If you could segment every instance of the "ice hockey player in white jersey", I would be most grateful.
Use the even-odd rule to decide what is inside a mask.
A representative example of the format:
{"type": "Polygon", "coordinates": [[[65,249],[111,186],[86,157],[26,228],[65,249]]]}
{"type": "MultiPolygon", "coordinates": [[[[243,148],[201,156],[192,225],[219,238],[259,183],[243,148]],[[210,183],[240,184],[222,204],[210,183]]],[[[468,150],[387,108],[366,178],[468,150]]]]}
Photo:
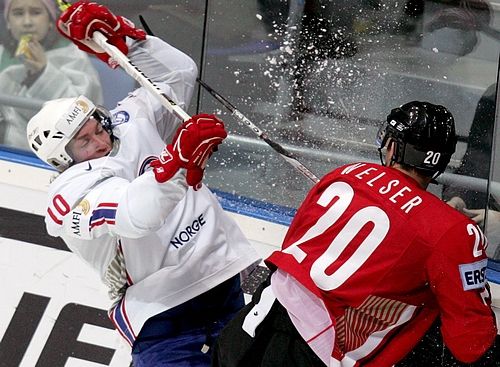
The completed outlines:
{"type": "MultiPolygon", "coordinates": [[[[227,135],[222,122],[213,115],[200,114],[183,123],[165,109],[154,96],[141,87],[131,93],[109,112],[84,97],[60,99],[47,102],[28,124],[27,132],[29,145],[38,156],[61,172],[49,188],[46,224],[48,234],[62,238],[70,249],[95,270],[109,289],[113,302],[109,315],[117,330],[131,346],[134,366],[208,366],[210,362],[210,346],[220,330],[244,303],[238,274],[259,260],[258,255],[232,220],[225,213],[214,195],[201,182],[207,159],[227,135]]],[[[93,31],[100,31],[121,50],[172,99],[183,108],[189,105],[198,69],[191,58],[159,39],[145,34],[122,17],[113,15],[107,8],[92,2],[77,2],[59,17],[58,28],[78,46],[107,62],[109,58],[90,40],[93,31]]]]}

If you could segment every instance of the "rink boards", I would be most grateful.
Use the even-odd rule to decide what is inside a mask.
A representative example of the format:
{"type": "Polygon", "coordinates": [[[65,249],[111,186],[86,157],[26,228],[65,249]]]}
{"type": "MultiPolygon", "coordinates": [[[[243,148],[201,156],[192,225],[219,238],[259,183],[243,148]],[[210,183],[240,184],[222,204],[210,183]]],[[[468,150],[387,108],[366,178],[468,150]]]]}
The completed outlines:
{"type": "MultiPolygon", "coordinates": [[[[43,221],[46,191],[54,174],[51,170],[12,160],[0,160],[0,284],[3,293],[0,305],[0,366],[43,367],[128,366],[130,350],[114,330],[106,315],[109,302],[105,288],[93,272],[65,247],[63,242],[46,235],[43,221]]],[[[291,217],[294,213],[279,210],[245,200],[235,200],[228,194],[216,192],[223,206],[237,222],[260,254],[265,257],[281,244],[291,217]]],[[[495,305],[500,308],[500,285],[492,284],[495,305]]]]}
{"type": "MultiPolygon", "coordinates": [[[[130,349],[116,332],[107,317],[106,311],[109,306],[107,291],[95,273],[68,250],[63,242],[46,234],[43,219],[46,191],[55,173],[46,169],[17,162],[0,160],[0,286],[2,290],[0,305],[0,366],[5,367],[71,367],[102,366],[121,367],[130,365],[130,349]]],[[[222,204],[230,209],[229,213],[238,223],[263,258],[269,255],[281,242],[287,229],[286,225],[273,223],[256,217],[267,215],[262,210],[252,216],[233,213],[238,205],[220,192],[222,204]]],[[[277,222],[288,220],[286,216],[277,222]]]]}

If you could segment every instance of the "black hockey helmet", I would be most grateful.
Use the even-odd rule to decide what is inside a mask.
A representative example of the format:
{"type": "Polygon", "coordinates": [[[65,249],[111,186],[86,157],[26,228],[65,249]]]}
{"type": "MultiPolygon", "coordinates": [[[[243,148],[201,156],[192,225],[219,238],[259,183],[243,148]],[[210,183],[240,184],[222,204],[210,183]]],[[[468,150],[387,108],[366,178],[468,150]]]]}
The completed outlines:
{"type": "Polygon", "coordinates": [[[413,167],[427,176],[435,178],[445,170],[455,150],[457,141],[453,116],[446,107],[425,102],[412,101],[392,110],[387,117],[387,122],[379,130],[377,137],[377,142],[382,159],[381,149],[386,145],[389,138],[396,142],[396,147],[391,161],[413,167]]]}

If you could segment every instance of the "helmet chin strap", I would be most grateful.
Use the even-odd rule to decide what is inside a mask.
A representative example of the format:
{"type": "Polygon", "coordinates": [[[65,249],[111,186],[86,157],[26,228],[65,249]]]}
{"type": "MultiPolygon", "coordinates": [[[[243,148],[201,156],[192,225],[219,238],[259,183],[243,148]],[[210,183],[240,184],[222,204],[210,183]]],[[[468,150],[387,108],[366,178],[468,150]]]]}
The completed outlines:
{"type": "Polygon", "coordinates": [[[107,154],[110,156],[114,156],[118,151],[120,144],[120,139],[115,136],[113,132],[113,118],[107,109],[101,106],[97,106],[96,112],[99,116],[99,120],[105,131],[109,134],[111,140],[112,146],[112,150],[107,154]]]}
{"type": "Polygon", "coordinates": [[[384,162],[382,150],[384,148],[378,148],[378,150],[380,161],[382,166],[385,166],[385,162],[384,162]]]}
{"type": "Polygon", "coordinates": [[[384,158],[384,154],[382,150],[386,147],[387,150],[385,154],[387,159],[387,155],[390,154],[391,158],[389,166],[393,166],[391,165],[396,162],[395,157],[395,148],[396,150],[395,144],[397,143],[390,138],[389,137],[383,147],[378,148],[379,155],[380,161],[382,166],[387,166],[387,162],[384,158]]]}
{"type": "Polygon", "coordinates": [[[116,155],[119,149],[120,145],[120,139],[116,137],[111,133],[110,134],[110,135],[112,143],[112,148],[110,152],[109,151],[108,156],[112,156],[116,155]]]}

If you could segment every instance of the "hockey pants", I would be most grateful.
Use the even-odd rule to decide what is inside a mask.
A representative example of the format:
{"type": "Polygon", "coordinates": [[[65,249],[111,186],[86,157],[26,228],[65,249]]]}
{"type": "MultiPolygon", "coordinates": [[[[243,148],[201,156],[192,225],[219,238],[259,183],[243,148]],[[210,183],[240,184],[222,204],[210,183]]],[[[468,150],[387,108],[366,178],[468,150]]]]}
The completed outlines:
{"type": "Polygon", "coordinates": [[[228,324],[222,331],[214,346],[212,356],[212,367],[325,367],[324,363],[320,360],[298,333],[290,319],[286,310],[276,299],[269,312],[261,324],[257,327],[253,338],[241,328],[246,316],[250,311],[260,300],[262,292],[269,284],[269,277],[255,293],[251,302],[242,309],[228,324]]]}

